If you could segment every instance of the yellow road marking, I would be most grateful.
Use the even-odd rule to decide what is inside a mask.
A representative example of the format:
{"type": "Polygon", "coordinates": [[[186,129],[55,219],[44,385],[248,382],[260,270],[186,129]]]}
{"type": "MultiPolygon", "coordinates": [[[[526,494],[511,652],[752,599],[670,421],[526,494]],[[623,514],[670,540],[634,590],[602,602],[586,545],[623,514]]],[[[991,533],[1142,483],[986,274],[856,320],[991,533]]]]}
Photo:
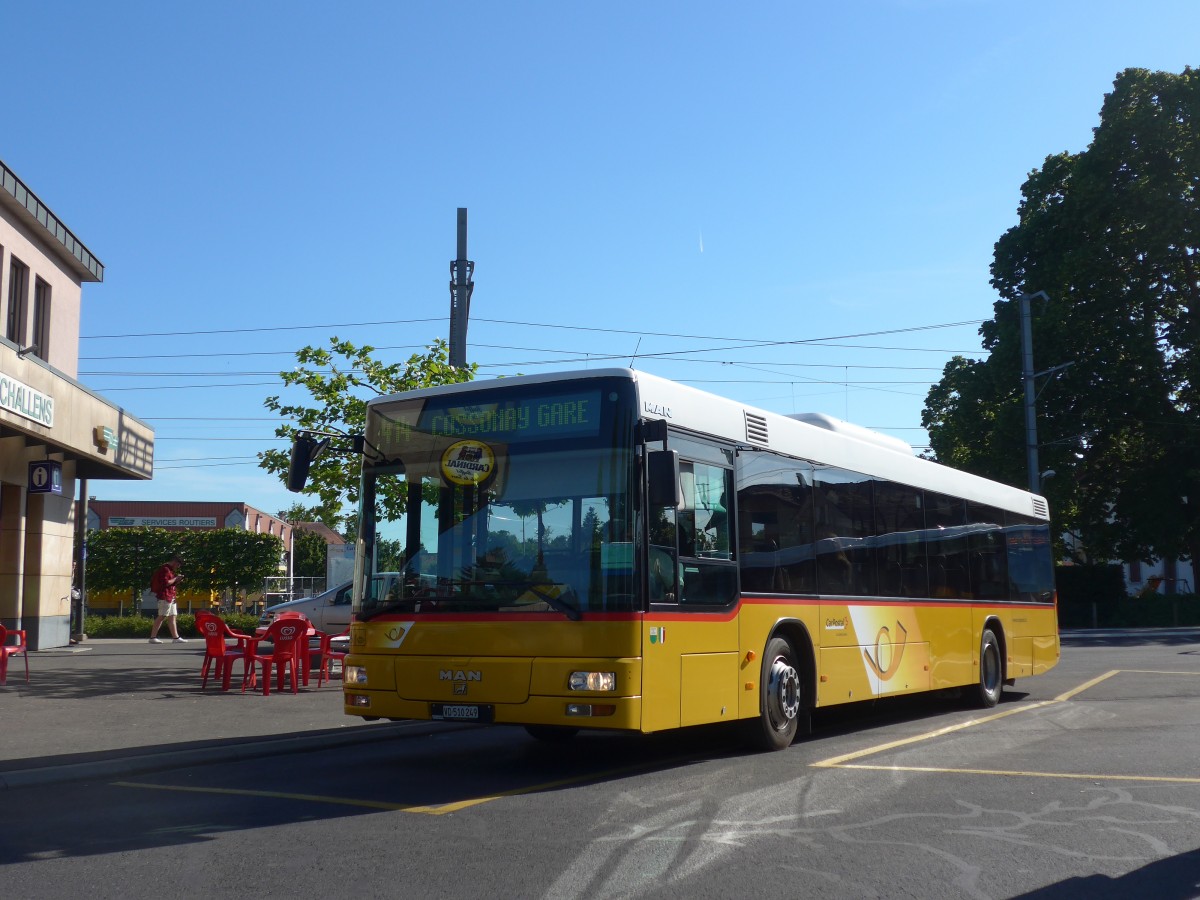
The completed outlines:
{"type": "Polygon", "coordinates": [[[837,767],[848,761],[934,738],[940,736],[1000,719],[1057,702],[1057,700],[1049,700],[1015,708],[981,718],[945,727],[911,737],[864,749],[810,764],[814,767],[837,767]]]}
{"type": "Polygon", "coordinates": [[[116,786],[168,791],[295,800],[346,805],[393,811],[409,811],[415,808],[411,805],[349,798],[247,789],[170,785],[121,781],[112,783],[116,786]]]}
{"type": "Polygon", "coordinates": [[[568,778],[536,785],[497,792],[493,794],[435,806],[413,807],[405,811],[439,815],[456,811],[500,799],[564,787],[569,785],[595,781],[630,773],[646,771],[646,767],[630,767],[568,778]]]}
{"type": "Polygon", "coordinates": [[[1111,670],[1049,700],[1033,703],[958,724],[938,729],[908,738],[879,745],[809,764],[813,767],[840,768],[898,772],[902,771],[947,774],[951,773],[1021,777],[1091,780],[1115,780],[1168,783],[1200,784],[1200,778],[1176,776],[1151,776],[1044,772],[1018,770],[963,769],[953,768],[860,764],[849,761],[920,742],[957,731],[998,720],[1005,717],[1064,702],[1118,674],[1200,675],[1196,672],[1178,672],[1147,670],[1111,670]]]}
{"type": "Polygon", "coordinates": [[[1061,694],[1050,702],[1061,702],[1066,701],[1101,682],[1120,673],[1121,670],[1112,670],[1104,674],[1090,680],[1073,689],[1061,694]]]}
{"type": "MultiPolygon", "coordinates": [[[[443,804],[423,805],[396,803],[341,797],[246,789],[172,785],[122,781],[113,782],[114,786],[170,791],[267,798],[363,807],[371,809],[433,815],[447,814],[503,798],[556,789],[566,786],[604,779],[648,770],[646,766],[631,766],[552,781],[443,804]]],[[[665,764],[681,763],[686,757],[665,764]]]]}
{"type": "MultiPolygon", "coordinates": [[[[1092,780],[1118,780],[1169,783],[1200,784],[1200,778],[1179,777],[1037,772],[1016,770],[965,769],[859,764],[850,761],[916,743],[1040,708],[1064,702],[1118,674],[1200,675],[1200,673],[1146,670],[1111,670],[1051,699],[1017,707],[910,737],[811,763],[811,767],[914,772],[1092,780]]],[[[443,804],[429,805],[404,804],[351,798],[246,789],[169,785],[122,781],[112,783],[116,786],[171,791],[293,800],[431,815],[442,815],[501,799],[619,776],[647,770],[645,766],[631,766],[548,782],[443,804]]]]}

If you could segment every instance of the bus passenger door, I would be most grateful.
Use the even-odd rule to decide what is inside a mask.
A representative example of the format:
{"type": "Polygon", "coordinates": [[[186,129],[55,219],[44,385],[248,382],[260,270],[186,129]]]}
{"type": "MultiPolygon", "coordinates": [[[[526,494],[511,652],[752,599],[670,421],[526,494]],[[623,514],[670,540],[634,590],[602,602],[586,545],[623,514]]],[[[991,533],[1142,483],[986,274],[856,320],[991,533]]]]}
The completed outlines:
{"type": "Polygon", "coordinates": [[[643,634],[643,726],[646,731],[731,720],[737,716],[739,661],[738,627],[736,615],[737,575],[731,537],[733,488],[731,451],[696,441],[672,438],[671,446],[678,449],[679,504],[675,507],[658,506],[647,509],[646,584],[650,601],[643,634]]]}

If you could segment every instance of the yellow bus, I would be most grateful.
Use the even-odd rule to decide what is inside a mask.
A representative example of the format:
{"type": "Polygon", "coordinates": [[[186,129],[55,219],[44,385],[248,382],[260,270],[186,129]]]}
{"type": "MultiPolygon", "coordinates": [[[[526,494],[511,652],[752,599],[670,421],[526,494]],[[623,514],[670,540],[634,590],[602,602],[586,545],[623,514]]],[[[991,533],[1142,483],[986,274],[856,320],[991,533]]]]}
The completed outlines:
{"type": "Polygon", "coordinates": [[[586,728],[646,733],[737,720],[757,747],[788,747],[815,708],[921,691],[964,688],[984,707],[998,703],[1004,684],[1046,671],[1058,661],[1059,643],[1047,504],[1038,496],[918,458],[899,440],[820,415],[781,416],[634,370],[602,369],[442,386],[375,399],[367,407],[350,647],[344,668],[344,711],[357,717],[522,725],[537,739],[560,740],[586,728]]]}

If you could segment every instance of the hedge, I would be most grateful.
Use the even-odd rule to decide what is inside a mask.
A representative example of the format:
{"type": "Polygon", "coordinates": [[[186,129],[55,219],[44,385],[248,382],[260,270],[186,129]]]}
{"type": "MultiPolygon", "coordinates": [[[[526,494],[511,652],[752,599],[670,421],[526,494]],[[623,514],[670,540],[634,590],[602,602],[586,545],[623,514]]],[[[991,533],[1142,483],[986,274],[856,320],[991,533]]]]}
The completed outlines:
{"type": "Polygon", "coordinates": [[[1093,628],[1179,627],[1200,625],[1200,602],[1195,594],[1128,596],[1121,566],[1112,565],[1075,565],[1057,567],[1056,582],[1058,593],[1059,624],[1061,628],[1093,628]]]}
{"type": "MultiPolygon", "coordinates": [[[[139,615],[109,616],[87,615],[85,619],[84,630],[89,639],[96,638],[149,638],[154,618],[139,615]]],[[[233,630],[252,635],[259,622],[259,616],[237,613],[228,613],[220,616],[233,630]]],[[[186,637],[198,637],[195,627],[195,616],[191,614],[180,614],[177,619],[177,626],[180,635],[186,637]]],[[[166,622],[160,629],[160,636],[170,636],[166,622]]]]}

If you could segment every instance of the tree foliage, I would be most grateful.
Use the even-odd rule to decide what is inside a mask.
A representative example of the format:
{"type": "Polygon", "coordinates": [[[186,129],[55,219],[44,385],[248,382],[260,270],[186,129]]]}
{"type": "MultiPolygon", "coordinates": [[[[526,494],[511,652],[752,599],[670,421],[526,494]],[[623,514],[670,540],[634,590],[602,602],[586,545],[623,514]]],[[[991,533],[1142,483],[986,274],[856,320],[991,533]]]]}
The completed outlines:
{"type": "MultiPolygon", "coordinates": [[[[374,346],[358,346],[333,336],[328,349],[308,346],[296,352],[297,367],[279,374],[285,386],[307,390],[313,405],[286,402],[277,395],[266,398],[264,406],[288,421],[276,428],[275,435],[290,440],[297,431],[333,432],[339,434],[360,434],[364,432],[367,402],[374,397],[436,385],[458,383],[474,379],[476,365],[458,369],[449,364],[447,343],[440,338],[404,362],[385,364],[373,358],[374,346]]],[[[304,494],[318,499],[320,508],[340,510],[357,505],[361,459],[345,451],[349,441],[343,441],[340,449],[328,451],[312,464],[304,494]]],[[[260,466],[286,482],[291,448],[259,452],[260,466]]]]}
{"type": "Polygon", "coordinates": [[[286,509],[279,511],[277,517],[289,523],[308,522],[317,522],[323,524],[332,530],[340,532],[343,520],[340,508],[330,505],[315,505],[309,506],[296,502],[286,509]]]}
{"type": "Polygon", "coordinates": [[[1119,74],[1104,102],[1091,145],[1081,153],[1051,155],[1024,183],[1017,224],[997,241],[991,279],[1001,298],[981,330],[986,360],[952,359],[927,397],[922,419],[938,460],[1024,487],[1026,482],[1019,297],[1044,291],[1050,301],[1032,300],[1035,369],[1070,366],[1038,380],[1037,418],[1041,468],[1058,473],[1045,487],[1060,524],[1078,533],[1093,556],[1127,558],[1200,556],[1200,318],[1200,73],[1187,68],[1180,74],[1129,69],[1119,74]]]}
{"type": "Polygon", "coordinates": [[[171,532],[163,528],[117,528],[88,532],[86,567],[88,587],[95,590],[129,591],[135,601],[149,586],[152,573],[174,555],[182,555],[182,532],[171,532]]]}
{"type": "Polygon", "coordinates": [[[327,574],[328,545],[324,537],[309,531],[293,530],[293,574],[298,577],[323,578],[327,574]]]}
{"type": "Polygon", "coordinates": [[[283,550],[282,539],[274,535],[253,533],[237,529],[222,529],[210,531],[169,531],[162,528],[115,528],[89,532],[87,547],[87,579],[89,587],[100,590],[128,590],[134,598],[149,587],[153,571],[175,555],[182,557],[187,589],[192,590],[258,590],[266,577],[278,573],[283,550]]]}
{"type": "Polygon", "coordinates": [[[278,574],[284,550],[282,539],[276,535],[250,532],[237,529],[221,529],[208,531],[193,531],[184,533],[182,555],[188,588],[215,591],[259,590],[267,576],[278,574]]]}

